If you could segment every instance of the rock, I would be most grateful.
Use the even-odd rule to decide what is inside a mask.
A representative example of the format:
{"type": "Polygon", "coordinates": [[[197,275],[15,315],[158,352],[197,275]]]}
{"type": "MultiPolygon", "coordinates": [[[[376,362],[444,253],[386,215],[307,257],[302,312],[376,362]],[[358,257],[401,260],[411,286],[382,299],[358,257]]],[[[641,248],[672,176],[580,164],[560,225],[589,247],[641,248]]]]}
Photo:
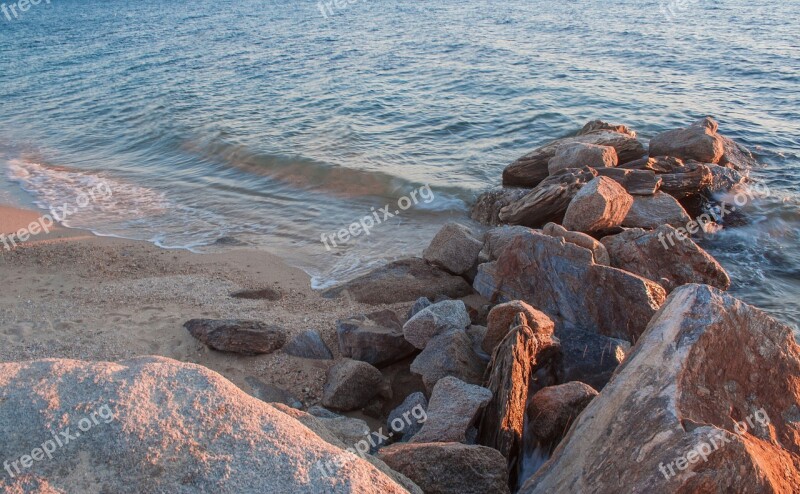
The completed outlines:
{"type": "Polygon", "coordinates": [[[322,404],[326,407],[337,410],[347,411],[362,408],[375,396],[379,393],[384,383],[383,378],[379,370],[365,362],[347,359],[343,359],[328,370],[326,382],[323,391],[322,404]]]}
{"type": "Polygon", "coordinates": [[[333,356],[329,348],[321,338],[317,331],[309,329],[299,334],[290,341],[283,349],[284,353],[297,357],[310,359],[327,360],[333,359],[333,356]]]}
{"type": "Polygon", "coordinates": [[[662,181],[661,190],[679,199],[683,199],[696,196],[713,184],[713,176],[709,167],[703,164],[692,161],[686,163],[683,169],[672,173],[660,174],[662,181]]]}
{"type": "Polygon", "coordinates": [[[478,240],[468,228],[456,223],[448,223],[441,228],[429,245],[423,252],[423,258],[431,264],[457,275],[463,275],[477,263],[478,256],[483,246],[482,240],[478,240]]]}
{"type": "Polygon", "coordinates": [[[626,354],[630,351],[631,345],[626,341],[580,330],[564,328],[556,331],[555,336],[560,340],[562,356],[562,368],[557,382],[581,381],[600,391],[607,384],[616,368],[624,361],[626,354]]]}
{"type": "Polygon", "coordinates": [[[609,384],[580,415],[552,457],[519,491],[524,494],[558,492],[568,485],[571,492],[618,492],[621,485],[629,492],[800,492],[800,424],[798,420],[800,349],[791,329],[752,307],[720,291],[704,285],[686,285],[673,292],[609,384]]]}
{"type": "Polygon", "coordinates": [[[463,330],[470,325],[470,319],[465,304],[460,300],[446,300],[427,307],[406,322],[402,329],[405,339],[417,348],[423,349],[431,338],[449,330],[463,330]]]}
{"type": "MultiPolygon", "coordinates": [[[[364,420],[342,416],[342,415],[333,414],[333,416],[317,416],[317,420],[348,448],[353,448],[360,443],[369,443],[371,432],[369,425],[364,420]]],[[[311,413],[311,408],[308,412],[311,413]]]]}
{"type": "Polygon", "coordinates": [[[531,227],[538,227],[549,221],[561,222],[570,202],[582,187],[598,174],[594,169],[586,167],[582,169],[573,169],[561,170],[543,181],[522,198],[501,209],[499,215],[501,222],[523,225],[531,227]]]}
{"type": "Polygon", "coordinates": [[[470,215],[471,219],[480,223],[493,226],[503,223],[500,219],[499,214],[501,209],[529,194],[531,189],[527,188],[507,188],[503,187],[492,189],[483,193],[477,198],[475,203],[472,207],[470,215]]]}
{"type": "Polygon", "coordinates": [[[390,446],[381,450],[377,456],[393,469],[408,477],[421,487],[426,494],[510,494],[505,458],[497,451],[488,447],[455,443],[403,443],[390,446]]]}
{"type": "Polygon", "coordinates": [[[611,257],[611,265],[659,283],[668,292],[681,285],[689,283],[705,283],[726,290],[730,285],[730,278],[717,261],[689,238],[681,235],[677,230],[668,225],[662,225],[651,233],[639,228],[631,229],[617,235],[608,236],[601,239],[611,257]]]}
{"type": "Polygon", "coordinates": [[[650,156],[671,156],[686,160],[694,160],[705,163],[718,163],[724,152],[724,143],[722,139],[717,133],[717,123],[709,116],[685,128],[670,130],[657,135],[650,141],[649,152],[650,156]]]}
{"type": "Polygon", "coordinates": [[[267,354],[278,350],[285,344],[288,332],[279,326],[269,325],[259,321],[249,320],[229,320],[193,319],[186,322],[184,326],[194,338],[198,339],[207,346],[215,350],[238,353],[246,355],[267,354]]]}
{"type": "Polygon", "coordinates": [[[661,225],[666,224],[676,227],[685,226],[691,219],[689,215],[680,203],[672,196],[663,192],[657,191],[653,196],[635,196],[634,201],[632,206],[622,223],[622,226],[632,228],[654,229],[661,225]]]}
{"type": "Polygon", "coordinates": [[[378,492],[406,493],[399,484],[361,459],[347,454],[347,464],[339,466],[334,461],[346,453],[321,439],[298,421],[268,404],[251,397],[218,374],[203,367],[160,357],[142,357],[114,363],[55,359],[0,364],[0,455],[12,465],[15,460],[23,475],[3,476],[0,482],[2,492],[28,492],[32,482],[46,487],[35,492],[77,492],[102,491],[119,493],[166,492],[329,492],[333,493],[378,492]],[[33,462],[31,467],[22,471],[20,454],[44,450],[55,451],[51,458],[33,462]],[[59,448],[54,437],[61,432],[70,436],[69,443],[63,434],[58,437],[65,443],[59,448]],[[332,462],[328,472],[316,467],[321,462],[332,462]]]}
{"type": "Polygon", "coordinates": [[[431,393],[436,383],[441,379],[447,376],[452,376],[471,384],[482,384],[485,365],[472,348],[472,342],[468,335],[462,330],[453,330],[436,336],[430,340],[425,348],[415,359],[411,365],[411,371],[421,376],[427,392],[431,393]]]}
{"type": "Polygon", "coordinates": [[[683,160],[677,158],[666,156],[645,156],[639,159],[618,166],[621,169],[642,170],[651,171],[656,174],[671,173],[682,171],[684,164],[683,160]]]}
{"type": "Polygon", "coordinates": [[[630,195],[642,195],[646,196],[653,195],[660,187],[663,180],[652,171],[648,170],[634,170],[619,168],[602,168],[597,170],[599,176],[604,176],[610,178],[621,185],[630,195]]]}
{"type": "Polygon", "coordinates": [[[725,193],[747,182],[747,177],[735,169],[713,164],[706,164],[711,173],[711,183],[708,187],[709,191],[713,193],[725,193]]]}
{"type": "Polygon", "coordinates": [[[345,357],[366,362],[377,367],[382,367],[412,355],[417,349],[404,338],[401,322],[395,312],[387,309],[338,321],[336,325],[340,352],[345,357]]]}
{"type": "Polygon", "coordinates": [[[447,376],[439,380],[434,387],[427,410],[427,418],[424,422],[420,431],[411,438],[410,442],[415,443],[446,442],[465,442],[467,430],[475,424],[479,412],[489,401],[492,397],[492,393],[486,388],[466,383],[452,376],[447,376]]]}
{"type": "Polygon", "coordinates": [[[527,413],[529,424],[526,441],[532,444],[543,445],[551,455],[573,422],[593,399],[598,396],[598,392],[590,386],[583,383],[574,381],[559,385],[547,387],[538,391],[531,399],[527,407],[527,413]]]}
{"type": "Polygon", "coordinates": [[[562,170],[570,168],[580,168],[587,166],[592,168],[611,167],[617,166],[618,162],[616,151],[613,147],[596,145],[577,142],[563,144],[557,148],[554,157],[549,160],[548,165],[548,170],[550,175],[562,170]]]}
{"type": "Polygon", "coordinates": [[[615,181],[606,177],[597,177],[584,186],[575,196],[568,206],[563,222],[564,227],[571,230],[587,233],[620,226],[628,212],[633,202],[633,198],[615,181]]]}
{"type": "Polygon", "coordinates": [[[740,171],[746,171],[754,167],[758,164],[754,156],[748,149],[728,138],[720,135],[723,143],[723,155],[718,163],[725,167],[740,171]]]}
{"type": "Polygon", "coordinates": [[[663,287],[651,281],[615,268],[594,264],[591,251],[537,232],[532,231],[517,237],[496,261],[480,265],[474,288],[486,298],[495,302],[523,300],[553,318],[555,323],[634,342],[666,297],[663,287]]]}
{"type": "Polygon", "coordinates": [[[560,146],[572,143],[583,143],[614,147],[620,164],[640,157],[646,153],[643,146],[636,138],[634,132],[618,132],[609,128],[602,128],[598,126],[591,127],[591,122],[576,136],[558,139],[530,152],[506,167],[503,172],[503,186],[535,187],[549,175],[548,164],[560,146]]]}
{"type": "Polygon", "coordinates": [[[304,406],[301,402],[287,391],[273,385],[265,383],[256,378],[248,375],[245,380],[252,390],[251,395],[267,403],[281,403],[293,408],[300,409],[304,406]]]}
{"type": "Polygon", "coordinates": [[[236,298],[255,300],[262,300],[277,301],[281,299],[282,295],[278,289],[271,287],[261,288],[263,289],[242,290],[231,294],[231,297],[236,298]]]}
{"type": "Polygon", "coordinates": [[[482,344],[488,330],[486,326],[471,325],[466,331],[472,342],[472,347],[476,354],[477,354],[488,363],[490,355],[482,349],[482,344]]]}
{"type": "Polygon", "coordinates": [[[487,232],[485,238],[484,247],[480,255],[488,261],[496,260],[507,246],[518,236],[532,231],[532,228],[521,226],[512,226],[504,225],[492,229],[487,232]]]}
{"type": "Polygon", "coordinates": [[[472,292],[471,287],[462,277],[449,274],[427,263],[421,258],[411,258],[395,261],[337,287],[326,290],[321,294],[327,298],[333,298],[346,294],[353,300],[372,305],[390,304],[411,301],[424,297],[431,299],[443,294],[453,298],[465,296],[472,292]]]}
{"type": "Polygon", "coordinates": [[[488,329],[481,346],[487,354],[492,355],[496,347],[506,336],[510,331],[515,322],[516,316],[520,313],[524,314],[528,325],[535,333],[552,335],[554,330],[554,323],[547,315],[521,300],[515,300],[497,305],[490,311],[487,319],[488,329]]]}
{"type": "Polygon", "coordinates": [[[604,245],[600,242],[587,234],[580,232],[572,232],[560,225],[553,223],[547,223],[543,229],[543,233],[552,237],[564,239],[567,242],[583,247],[591,251],[593,255],[595,263],[603,265],[610,265],[610,259],[604,245]]]}
{"type": "Polygon", "coordinates": [[[415,315],[422,310],[433,304],[428,298],[424,297],[420,297],[420,298],[416,300],[410,309],[408,314],[407,319],[411,319],[415,315]]]}
{"type": "Polygon", "coordinates": [[[421,428],[427,418],[428,401],[422,392],[416,392],[411,394],[396,408],[390,413],[387,422],[387,430],[393,431],[396,436],[401,437],[405,441],[411,439],[421,428]]]}

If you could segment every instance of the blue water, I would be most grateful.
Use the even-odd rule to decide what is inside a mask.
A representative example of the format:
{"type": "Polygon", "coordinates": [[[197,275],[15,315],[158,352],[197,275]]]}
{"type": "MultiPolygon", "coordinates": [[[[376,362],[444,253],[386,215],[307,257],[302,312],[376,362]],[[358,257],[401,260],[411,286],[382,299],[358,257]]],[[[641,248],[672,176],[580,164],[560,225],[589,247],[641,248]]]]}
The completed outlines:
{"type": "Polygon", "coordinates": [[[703,0],[586,2],[441,0],[435,2],[358,0],[323,16],[314,1],[174,1],[54,0],[34,6],[10,21],[0,13],[0,167],[0,200],[46,208],[77,195],[89,183],[105,179],[115,190],[113,203],[91,204],[71,217],[68,224],[106,234],[149,240],[162,246],[209,250],[224,236],[276,252],[313,275],[317,287],[353,276],[386,259],[419,254],[441,224],[449,219],[465,220],[469,202],[483,189],[499,183],[502,167],[542,142],[571,133],[595,117],[632,126],[643,139],[708,114],[718,118],[722,132],[755,150],[762,164],[752,175],[769,186],[771,194],[748,205],[752,224],[726,230],[703,244],[731,271],[734,293],[795,325],[800,314],[800,40],[800,10],[796,1],[703,0]],[[319,236],[338,230],[409,193],[428,183],[436,200],[417,204],[365,234],[328,251],[319,236]]]}

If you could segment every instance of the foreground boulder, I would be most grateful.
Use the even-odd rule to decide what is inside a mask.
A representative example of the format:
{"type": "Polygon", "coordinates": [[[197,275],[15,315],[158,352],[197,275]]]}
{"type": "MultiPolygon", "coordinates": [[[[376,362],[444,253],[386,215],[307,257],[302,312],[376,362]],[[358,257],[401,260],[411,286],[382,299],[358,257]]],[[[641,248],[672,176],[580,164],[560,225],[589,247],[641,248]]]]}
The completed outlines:
{"type": "Polygon", "coordinates": [[[587,233],[600,231],[620,226],[633,204],[633,197],[621,186],[613,180],[606,177],[597,177],[585,185],[575,196],[569,204],[564,217],[563,226],[567,229],[587,233]]]}
{"type": "Polygon", "coordinates": [[[393,310],[383,310],[368,314],[355,316],[348,319],[337,321],[336,325],[339,348],[344,357],[362,361],[378,367],[387,365],[412,355],[417,349],[405,340],[399,318],[393,310]]]}
{"type": "Polygon", "coordinates": [[[671,156],[686,160],[694,160],[704,163],[718,163],[724,152],[724,141],[717,133],[718,124],[711,118],[706,117],[685,128],[670,130],[657,135],[650,141],[649,152],[650,156],[671,156]]]}
{"type": "Polygon", "coordinates": [[[367,405],[369,401],[379,393],[384,383],[383,377],[378,369],[364,362],[348,359],[343,359],[330,368],[327,374],[327,379],[323,389],[322,404],[326,407],[337,410],[348,411],[362,408],[367,405]]]}
{"type": "Polygon", "coordinates": [[[417,443],[411,444],[401,443],[380,450],[378,457],[393,469],[406,476],[422,488],[425,494],[510,494],[505,458],[495,449],[482,446],[457,443],[417,443]]]}
{"type": "Polygon", "coordinates": [[[205,368],[160,357],[144,357],[113,363],[50,359],[30,362],[0,364],[0,457],[7,459],[14,475],[0,476],[0,492],[92,492],[102,487],[105,491],[126,494],[149,492],[251,492],[342,493],[407,492],[399,484],[367,462],[327,442],[292,417],[248,395],[216,373],[205,368]],[[17,474],[11,462],[32,451],[34,460],[17,474]],[[51,458],[42,453],[42,449],[53,451],[51,458]],[[61,431],[72,437],[68,443],[61,431]],[[55,435],[63,442],[58,448],[55,435]]]}
{"type": "Polygon", "coordinates": [[[456,223],[448,223],[440,229],[423,253],[423,258],[430,263],[456,275],[463,275],[477,264],[478,256],[483,246],[483,242],[475,237],[467,227],[456,223]]]}
{"type": "Polygon", "coordinates": [[[285,344],[287,337],[287,331],[279,326],[269,325],[259,321],[249,320],[229,320],[193,319],[186,322],[184,326],[192,336],[199,340],[209,347],[215,350],[238,353],[246,355],[266,354],[271,353],[279,349],[285,344]]]}
{"type": "Polygon", "coordinates": [[[655,229],[662,225],[667,224],[676,227],[684,226],[691,220],[689,215],[680,203],[672,196],[663,192],[659,191],[651,196],[634,196],[634,201],[628,213],[622,223],[622,226],[633,228],[655,229]]]}
{"type": "Polygon", "coordinates": [[[423,349],[433,336],[452,330],[465,330],[470,324],[470,318],[464,302],[460,300],[446,300],[431,305],[420,311],[405,323],[402,329],[405,339],[417,348],[423,349]]]}
{"type": "Polygon", "coordinates": [[[452,298],[458,298],[472,293],[471,287],[462,277],[450,274],[429,264],[419,257],[395,261],[337,287],[326,290],[321,294],[327,298],[347,296],[358,302],[374,305],[389,304],[414,301],[421,297],[432,299],[442,295],[452,298]]]}
{"type": "Polygon", "coordinates": [[[445,442],[467,442],[467,431],[475,425],[480,410],[492,399],[492,392],[483,387],[466,383],[454,377],[448,376],[438,381],[434,387],[427,411],[427,417],[420,431],[409,442],[416,443],[445,442]]]}
{"type": "Polygon", "coordinates": [[[475,352],[471,338],[462,330],[452,330],[434,337],[430,340],[425,348],[415,359],[410,366],[411,372],[421,376],[427,392],[430,394],[439,380],[450,375],[471,384],[482,384],[486,364],[481,359],[475,352]]]}
{"type": "Polygon", "coordinates": [[[683,235],[679,231],[668,225],[663,225],[651,232],[638,228],[628,230],[619,234],[605,237],[601,240],[609,252],[612,266],[634,273],[658,283],[668,292],[681,285],[689,283],[705,283],[727,291],[731,282],[727,273],[717,261],[688,237],[683,235]]]}
{"type": "Polygon", "coordinates": [[[583,411],[549,462],[520,489],[523,494],[559,492],[617,492],[620,486],[631,492],[800,492],[800,424],[798,420],[800,349],[791,329],[752,307],[707,285],[687,285],[673,292],[640,339],[632,353],[600,395],[583,411]]]}

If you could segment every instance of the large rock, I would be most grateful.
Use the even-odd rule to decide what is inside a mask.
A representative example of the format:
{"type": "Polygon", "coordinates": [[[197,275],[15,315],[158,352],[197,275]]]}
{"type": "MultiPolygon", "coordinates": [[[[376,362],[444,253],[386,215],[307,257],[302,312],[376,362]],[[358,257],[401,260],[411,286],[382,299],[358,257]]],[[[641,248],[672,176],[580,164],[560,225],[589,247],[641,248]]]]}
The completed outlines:
{"type": "Polygon", "coordinates": [[[362,442],[369,442],[371,431],[369,425],[363,420],[339,415],[329,411],[321,407],[310,407],[308,412],[316,417],[319,422],[343,443],[346,447],[351,448],[362,442]]]}
{"type": "Polygon", "coordinates": [[[434,387],[427,410],[427,417],[420,431],[411,438],[410,442],[415,443],[446,442],[466,442],[468,429],[475,425],[479,412],[492,398],[492,393],[487,389],[479,386],[466,383],[452,376],[447,376],[438,381],[434,387]]]}
{"type": "Polygon", "coordinates": [[[384,382],[380,371],[368,363],[349,359],[343,359],[328,370],[327,377],[323,390],[322,404],[326,407],[337,410],[347,411],[363,408],[374,397],[379,393],[384,382]]]}
{"type": "Polygon", "coordinates": [[[569,230],[577,231],[586,233],[595,232],[615,227],[620,226],[628,212],[633,202],[633,197],[621,186],[613,180],[606,177],[597,177],[585,185],[575,196],[569,204],[563,220],[563,226],[569,230]]]}
{"type": "Polygon", "coordinates": [[[686,160],[694,160],[705,163],[718,163],[724,152],[724,143],[722,139],[717,133],[717,123],[709,116],[685,128],[670,130],[657,135],[650,141],[649,150],[650,156],[671,156],[686,160]]]}
{"type": "Polygon", "coordinates": [[[743,146],[724,136],[720,136],[723,142],[723,154],[719,162],[720,165],[740,171],[746,171],[758,165],[757,161],[751,152],[743,146]]]}
{"type": "Polygon", "coordinates": [[[713,193],[725,193],[747,182],[747,177],[735,169],[713,164],[706,164],[711,173],[711,183],[707,188],[713,193]]]}
{"type": "Polygon", "coordinates": [[[530,193],[531,189],[527,188],[511,188],[499,187],[486,191],[479,195],[471,209],[470,215],[471,219],[480,223],[493,226],[503,223],[499,216],[501,209],[519,200],[530,193]]]}
{"type": "Polygon", "coordinates": [[[547,315],[521,300],[515,300],[499,304],[492,308],[487,318],[487,331],[484,337],[481,347],[487,354],[492,355],[499,344],[513,328],[517,315],[523,312],[527,325],[537,334],[547,334],[552,335],[554,330],[554,323],[547,315]]]}
{"type": "Polygon", "coordinates": [[[687,285],[673,292],[613,379],[580,415],[549,462],[520,489],[523,494],[559,492],[618,492],[621,485],[629,492],[800,492],[800,421],[798,417],[800,362],[800,349],[790,328],[734,298],[706,285],[687,285]]]}
{"type": "Polygon", "coordinates": [[[619,165],[619,169],[643,170],[652,172],[656,174],[672,173],[681,171],[685,166],[682,159],[666,156],[645,156],[641,158],[619,165]]]}
{"type": "Polygon", "coordinates": [[[477,264],[478,255],[482,249],[484,243],[475,237],[470,229],[457,223],[448,223],[440,229],[423,253],[423,258],[430,263],[456,275],[463,275],[477,264]]]}
{"type": "Polygon", "coordinates": [[[689,238],[668,225],[663,225],[651,232],[638,228],[628,230],[619,234],[605,237],[601,240],[609,252],[612,266],[634,273],[658,283],[668,292],[681,285],[689,283],[705,283],[726,291],[730,285],[730,278],[722,266],[711,256],[689,238]]]}
{"type": "Polygon", "coordinates": [[[544,312],[560,324],[631,341],[636,339],[665,298],[665,291],[659,284],[615,268],[595,264],[591,252],[583,248],[537,232],[531,231],[516,238],[497,260],[480,266],[475,281],[475,289],[490,301],[501,302],[518,299],[526,302],[544,312]]]}
{"type": "Polygon", "coordinates": [[[576,329],[560,328],[555,334],[561,344],[562,366],[559,376],[558,382],[581,381],[600,391],[609,381],[613,373],[624,360],[631,347],[630,343],[624,340],[609,337],[576,329]]]}
{"type": "Polygon", "coordinates": [[[407,492],[398,483],[365,461],[330,444],[290,416],[250,396],[214,372],[203,367],[159,357],[144,357],[113,363],[51,359],[33,362],[0,364],[0,454],[15,474],[0,476],[0,492],[109,492],[132,494],[147,492],[257,492],[336,493],[407,492]],[[329,469],[316,468],[325,463],[329,469]]]}
{"type": "Polygon", "coordinates": [[[338,321],[336,325],[339,346],[342,356],[366,362],[377,367],[382,367],[412,355],[417,349],[404,338],[401,322],[395,312],[387,309],[338,321]]]}
{"type": "Polygon", "coordinates": [[[410,367],[412,372],[421,376],[427,392],[430,394],[438,381],[446,376],[452,376],[471,384],[482,384],[485,369],[486,365],[475,352],[472,347],[472,339],[462,330],[452,330],[434,337],[430,340],[424,350],[415,358],[410,367]]]}
{"type": "Polygon", "coordinates": [[[604,176],[610,178],[618,183],[631,195],[652,195],[661,187],[662,179],[652,171],[648,170],[643,170],[616,168],[601,168],[597,170],[599,176],[604,176]]]}
{"type": "Polygon", "coordinates": [[[506,167],[503,172],[503,185],[508,186],[533,187],[537,185],[549,175],[548,164],[560,146],[572,143],[583,143],[614,147],[620,164],[640,157],[646,153],[641,143],[636,139],[635,134],[622,126],[598,125],[590,121],[576,136],[562,138],[551,142],[530,152],[506,167]]]}
{"type": "Polygon", "coordinates": [[[547,223],[541,231],[545,234],[557,238],[562,238],[567,242],[583,247],[591,251],[593,255],[595,263],[603,265],[610,265],[610,259],[605,247],[602,243],[589,235],[581,232],[576,232],[570,231],[560,225],[553,223],[547,223]]]}
{"type": "Polygon", "coordinates": [[[512,242],[519,235],[532,231],[532,228],[516,225],[514,226],[502,225],[487,231],[485,236],[484,247],[481,253],[481,257],[488,261],[496,260],[500,255],[512,242]]]}
{"type": "Polygon", "coordinates": [[[548,170],[550,175],[562,170],[570,168],[581,168],[585,166],[594,168],[611,167],[617,166],[618,160],[616,150],[612,147],[576,142],[561,145],[556,150],[554,157],[549,160],[548,165],[548,170]]]}
{"type": "Polygon", "coordinates": [[[404,324],[402,329],[405,339],[417,348],[424,349],[430,339],[437,335],[450,330],[465,330],[470,324],[470,319],[464,302],[460,300],[445,300],[427,307],[416,314],[404,324]]]}
{"type": "Polygon", "coordinates": [[[286,354],[302,358],[325,360],[334,359],[330,350],[322,339],[317,331],[309,329],[295,336],[283,349],[286,354]]]}
{"type": "Polygon", "coordinates": [[[666,173],[659,175],[662,181],[660,190],[669,194],[679,199],[683,199],[696,196],[714,184],[714,177],[710,169],[707,165],[693,161],[689,161],[682,168],[670,173],[666,173]]]}
{"type": "Polygon", "coordinates": [[[407,441],[413,437],[420,430],[427,419],[428,400],[422,392],[414,392],[406,397],[404,401],[389,414],[387,421],[387,430],[391,430],[395,436],[407,441]]]}
{"type": "Polygon", "coordinates": [[[527,412],[529,427],[526,431],[526,441],[535,444],[544,446],[550,455],[569,429],[572,423],[586,407],[598,394],[596,390],[584,383],[572,381],[564,384],[543,388],[533,395],[527,406],[527,412]]]}
{"type": "Polygon", "coordinates": [[[191,335],[209,347],[215,350],[238,353],[246,355],[266,354],[271,353],[279,349],[285,344],[287,337],[287,331],[279,326],[266,324],[260,321],[248,320],[229,320],[193,319],[183,324],[191,335]]]}
{"type": "Polygon", "coordinates": [[[622,223],[622,227],[654,229],[666,223],[675,227],[684,226],[691,220],[689,215],[680,203],[671,195],[659,191],[651,196],[635,196],[634,201],[628,213],[622,223]]]}
{"type": "Polygon", "coordinates": [[[505,458],[495,449],[482,446],[453,443],[400,443],[380,450],[378,457],[393,469],[408,477],[422,488],[426,494],[510,494],[505,458]]]}

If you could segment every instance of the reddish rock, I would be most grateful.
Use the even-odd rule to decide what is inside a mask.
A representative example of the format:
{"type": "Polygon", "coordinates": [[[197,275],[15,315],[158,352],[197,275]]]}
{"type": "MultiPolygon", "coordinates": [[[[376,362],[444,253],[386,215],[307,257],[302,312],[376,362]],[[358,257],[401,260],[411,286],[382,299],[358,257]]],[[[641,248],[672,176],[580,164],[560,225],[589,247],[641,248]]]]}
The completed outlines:
{"type": "Polygon", "coordinates": [[[585,185],[575,196],[570,203],[566,211],[563,222],[564,227],[570,230],[589,233],[620,226],[633,203],[633,197],[621,186],[613,180],[606,177],[597,177],[585,185]]]}
{"type": "Polygon", "coordinates": [[[686,211],[680,203],[672,196],[663,192],[659,191],[651,196],[634,196],[634,201],[632,206],[622,223],[624,227],[636,228],[655,229],[661,225],[666,224],[676,227],[685,226],[691,219],[686,211]]]}
{"type": "Polygon", "coordinates": [[[621,185],[629,194],[634,195],[649,196],[657,192],[662,183],[662,179],[652,171],[648,170],[638,170],[618,168],[598,168],[598,176],[604,176],[610,178],[621,185]]]}
{"type": "Polygon", "coordinates": [[[487,354],[492,355],[497,346],[511,330],[516,318],[519,313],[523,313],[529,326],[535,333],[552,335],[554,331],[554,323],[547,315],[520,300],[516,300],[499,304],[492,308],[487,318],[487,331],[481,346],[487,354]]]}
{"type": "Polygon", "coordinates": [[[610,265],[610,259],[604,245],[594,238],[582,232],[573,232],[568,230],[562,226],[554,223],[549,223],[541,230],[545,234],[557,238],[562,238],[567,242],[583,247],[589,250],[593,253],[595,263],[605,265],[610,265]]]}
{"type": "Polygon", "coordinates": [[[551,454],[566,433],[573,422],[583,410],[598,394],[596,390],[584,383],[572,381],[564,384],[543,388],[533,395],[527,406],[527,413],[529,426],[526,432],[526,442],[545,446],[551,454]]]}
{"type": "Polygon", "coordinates": [[[458,276],[464,274],[477,264],[478,255],[482,249],[483,242],[477,239],[467,227],[456,223],[448,223],[440,229],[423,253],[423,258],[430,263],[458,276]]]}
{"type": "Polygon", "coordinates": [[[554,157],[549,160],[548,165],[548,170],[550,175],[562,170],[570,168],[581,168],[585,166],[594,168],[611,167],[617,166],[618,162],[616,151],[613,147],[576,142],[562,145],[557,148],[554,157]]]}
{"type": "Polygon", "coordinates": [[[706,117],[685,128],[676,129],[664,132],[656,136],[650,141],[649,152],[650,156],[671,156],[686,160],[694,160],[704,163],[718,163],[723,155],[724,151],[724,141],[717,133],[717,124],[711,117],[706,117]]]}

